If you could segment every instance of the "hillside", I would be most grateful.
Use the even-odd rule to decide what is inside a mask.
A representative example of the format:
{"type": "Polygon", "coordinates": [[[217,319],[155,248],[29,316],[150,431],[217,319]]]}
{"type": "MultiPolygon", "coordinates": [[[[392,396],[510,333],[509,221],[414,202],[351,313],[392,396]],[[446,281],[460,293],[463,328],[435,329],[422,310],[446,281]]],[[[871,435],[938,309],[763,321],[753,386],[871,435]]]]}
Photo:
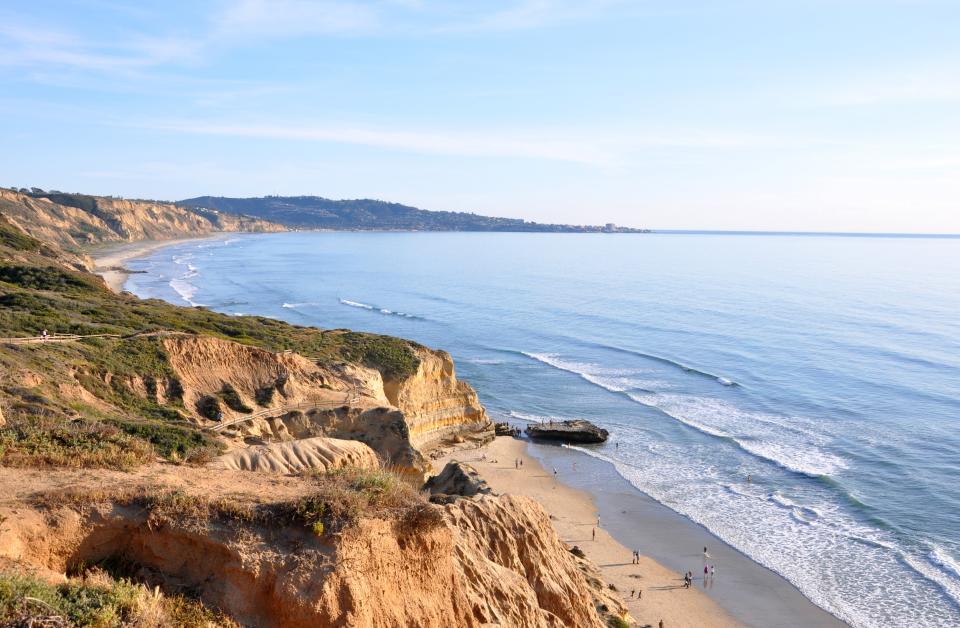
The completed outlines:
{"type": "Polygon", "coordinates": [[[0,188],[0,212],[25,231],[42,240],[75,252],[88,245],[143,240],[159,240],[208,235],[220,231],[268,232],[285,230],[282,226],[258,218],[214,211],[192,211],[171,203],[63,193],[38,190],[28,193],[0,188]]]}
{"type": "MultiPolygon", "coordinates": [[[[419,490],[432,468],[427,454],[439,444],[473,446],[492,440],[494,429],[471,386],[457,379],[450,355],[402,339],[348,331],[307,328],[259,317],[237,317],[115,293],[55,243],[40,240],[50,225],[34,219],[31,233],[0,214],[0,626],[489,626],[548,627],[625,625],[626,607],[598,576],[597,568],[561,541],[542,507],[532,500],[505,495],[449,496],[434,504],[419,490]]],[[[87,212],[62,216],[64,231],[81,234],[88,224],[103,228],[87,212]]],[[[14,198],[19,207],[39,207],[52,215],[66,207],[47,200],[14,198]]],[[[142,207],[145,226],[172,224],[142,207]]]]}
{"type": "Polygon", "coordinates": [[[561,233],[608,232],[641,233],[645,230],[611,226],[585,226],[535,223],[517,219],[481,216],[473,213],[425,210],[400,204],[368,199],[346,200],[333,200],[315,196],[242,198],[204,196],[178,201],[179,206],[194,208],[205,208],[254,216],[293,228],[310,229],[357,230],[475,231],[494,232],[556,232],[561,233]]]}

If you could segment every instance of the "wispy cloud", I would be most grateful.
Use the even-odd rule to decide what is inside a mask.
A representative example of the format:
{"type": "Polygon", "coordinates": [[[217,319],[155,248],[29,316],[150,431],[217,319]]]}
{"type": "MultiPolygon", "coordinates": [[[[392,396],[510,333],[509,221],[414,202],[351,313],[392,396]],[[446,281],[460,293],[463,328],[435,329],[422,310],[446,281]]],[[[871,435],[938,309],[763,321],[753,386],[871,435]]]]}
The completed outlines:
{"type": "Polygon", "coordinates": [[[65,31],[38,28],[31,25],[15,23],[3,23],[0,27],[0,65],[21,66],[46,70],[61,68],[106,72],[128,72],[172,62],[195,58],[199,48],[197,43],[187,39],[146,36],[139,36],[126,40],[87,40],[65,31]]]}
{"type": "Polygon", "coordinates": [[[221,13],[214,16],[209,38],[213,40],[229,40],[241,42],[249,38],[282,38],[317,35],[371,33],[382,26],[382,13],[379,7],[370,4],[340,0],[243,0],[229,6],[221,13]]]}
{"type": "Polygon", "coordinates": [[[406,129],[306,122],[295,124],[266,121],[222,121],[180,119],[142,121],[129,124],[136,127],[190,134],[303,142],[350,144],[423,154],[468,157],[516,158],[544,160],[602,167],[621,168],[634,162],[637,156],[665,155],[693,151],[711,153],[727,151],[790,150],[800,147],[825,146],[833,142],[821,138],[766,135],[747,132],[696,130],[656,131],[610,127],[578,131],[547,129],[442,130],[406,129]]]}
{"type": "Polygon", "coordinates": [[[144,125],[150,128],[183,133],[234,137],[350,144],[384,148],[418,153],[475,157],[514,157],[599,165],[610,164],[616,159],[614,154],[596,144],[539,136],[469,132],[448,132],[412,131],[336,126],[221,123],[188,121],[158,121],[144,125]]]}

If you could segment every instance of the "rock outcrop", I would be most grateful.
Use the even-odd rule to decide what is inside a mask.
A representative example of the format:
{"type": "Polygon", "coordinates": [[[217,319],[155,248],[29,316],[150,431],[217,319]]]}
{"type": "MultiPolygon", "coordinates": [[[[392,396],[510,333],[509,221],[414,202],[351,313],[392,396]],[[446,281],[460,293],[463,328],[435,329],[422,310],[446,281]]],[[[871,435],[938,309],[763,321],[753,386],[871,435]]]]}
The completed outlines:
{"type": "Polygon", "coordinates": [[[385,380],[383,386],[383,392],[390,403],[404,413],[409,429],[411,441],[419,450],[428,450],[437,445],[446,437],[457,434],[484,441],[493,439],[493,426],[471,385],[457,379],[453,361],[448,352],[419,348],[417,354],[419,365],[415,374],[400,380],[385,380]]]}
{"type": "Polygon", "coordinates": [[[327,472],[348,467],[371,469],[380,468],[380,462],[375,452],[362,442],[319,437],[287,442],[273,443],[261,446],[246,447],[224,454],[208,466],[212,469],[224,469],[289,474],[311,470],[319,472],[327,472]]]}
{"type": "Polygon", "coordinates": [[[553,421],[548,423],[532,424],[527,427],[525,431],[532,438],[555,440],[566,442],[587,443],[598,443],[605,442],[609,435],[608,431],[584,420],[568,420],[566,421],[553,421]]]}
{"type": "Polygon", "coordinates": [[[475,468],[468,464],[455,461],[449,461],[438,475],[430,477],[422,488],[433,496],[458,496],[471,497],[481,494],[489,494],[491,490],[487,483],[475,468]]]}

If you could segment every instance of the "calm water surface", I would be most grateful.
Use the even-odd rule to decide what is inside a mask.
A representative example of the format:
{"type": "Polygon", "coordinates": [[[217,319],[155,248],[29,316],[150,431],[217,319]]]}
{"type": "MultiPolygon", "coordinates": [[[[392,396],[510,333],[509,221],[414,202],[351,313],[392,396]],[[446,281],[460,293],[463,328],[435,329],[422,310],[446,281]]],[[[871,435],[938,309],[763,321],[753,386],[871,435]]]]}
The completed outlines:
{"type": "Polygon", "coordinates": [[[662,503],[696,521],[759,562],[786,577],[817,604],[855,626],[959,626],[960,615],[960,239],[936,239],[713,235],[291,233],[247,236],[172,246],[129,265],[149,273],[131,276],[126,288],[181,304],[201,304],[226,313],[267,315],[306,325],[353,328],[401,336],[449,350],[494,417],[517,422],[584,417],[611,429],[611,443],[581,450],[611,463],[624,478],[662,503]]]}

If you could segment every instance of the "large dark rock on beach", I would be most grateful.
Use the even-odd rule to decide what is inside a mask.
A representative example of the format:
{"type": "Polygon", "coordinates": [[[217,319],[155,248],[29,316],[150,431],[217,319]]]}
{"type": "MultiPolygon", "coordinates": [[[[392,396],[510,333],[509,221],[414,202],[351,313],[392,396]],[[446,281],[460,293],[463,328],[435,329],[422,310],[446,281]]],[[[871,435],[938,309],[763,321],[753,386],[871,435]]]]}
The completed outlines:
{"type": "Polygon", "coordinates": [[[606,441],[609,435],[608,431],[597,426],[586,420],[564,420],[530,425],[526,428],[526,432],[531,438],[555,440],[566,442],[587,443],[601,443],[606,441]]]}
{"type": "Polygon", "coordinates": [[[471,497],[481,494],[491,494],[491,489],[475,468],[470,465],[451,460],[438,475],[430,477],[424,485],[422,489],[429,491],[431,495],[431,501],[442,503],[447,503],[458,497],[471,497]]]}

